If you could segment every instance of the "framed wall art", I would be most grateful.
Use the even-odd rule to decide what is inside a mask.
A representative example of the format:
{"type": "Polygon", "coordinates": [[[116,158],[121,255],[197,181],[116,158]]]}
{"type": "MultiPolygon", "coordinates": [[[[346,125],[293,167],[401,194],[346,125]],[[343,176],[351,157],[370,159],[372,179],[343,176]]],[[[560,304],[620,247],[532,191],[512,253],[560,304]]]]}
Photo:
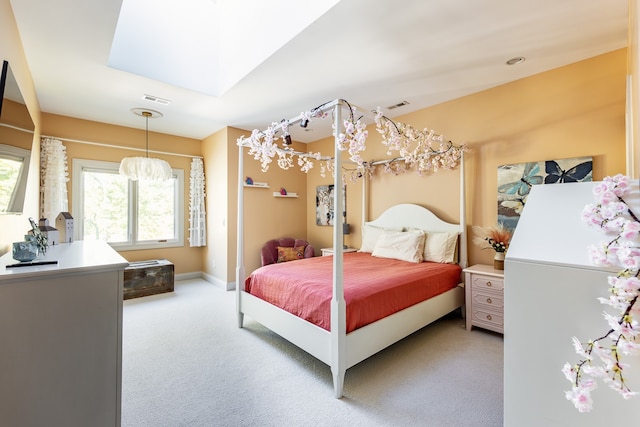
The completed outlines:
{"type": "Polygon", "coordinates": [[[497,199],[498,209],[498,222],[503,224],[509,230],[515,230],[516,226],[526,202],[529,193],[533,185],[567,183],[592,181],[592,157],[579,157],[574,158],[502,165],[498,167],[498,195],[497,199]]]}
{"type": "MultiPolygon", "coordinates": [[[[334,196],[334,184],[326,185],[318,186],[316,190],[316,225],[323,226],[333,226],[335,221],[334,196]]],[[[343,189],[343,208],[346,214],[346,185],[343,189]]]]}
{"type": "Polygon", "coordinates": [[[316,188],[316,224],[320,226],[332,226],[334,223],[335,214],[334,209],[334,185],[323,185],[316,188]]]}

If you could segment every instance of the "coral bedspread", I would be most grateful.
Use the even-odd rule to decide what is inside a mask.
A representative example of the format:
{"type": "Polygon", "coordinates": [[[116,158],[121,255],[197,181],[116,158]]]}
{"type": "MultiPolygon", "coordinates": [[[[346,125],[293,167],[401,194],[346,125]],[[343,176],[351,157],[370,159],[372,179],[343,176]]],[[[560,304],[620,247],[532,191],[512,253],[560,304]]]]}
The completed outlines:
{"type": "MultiPolygon", "coordinates": [[[[344,295],[347,307],[346,311],[347,333],[415,304],[450,290],[460,283],[461,267],[455,264],[443,264],[430,262],[412,263],[393,259],[374,257],[367,253],[345,253],[344,258],[344,295]]],[[[267,265],[256,270],[245,280],[245,291],[325,329],[330,331],[330,303],[332,296],[332,280],[333,256],[323,256],[283,263],[267,265]]]]}

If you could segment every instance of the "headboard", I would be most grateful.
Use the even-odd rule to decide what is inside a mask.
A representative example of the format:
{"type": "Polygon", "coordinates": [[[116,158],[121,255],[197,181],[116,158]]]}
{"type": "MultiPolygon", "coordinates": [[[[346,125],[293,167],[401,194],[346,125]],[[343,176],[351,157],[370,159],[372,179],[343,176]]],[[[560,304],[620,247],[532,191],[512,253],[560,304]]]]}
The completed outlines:
{"type": "Polygon", "coordinates": [[[412,204],[399,204],[391,207],[386,210],[375,220],[366,222],[368,224],[380,227],[399,227],[397,226],[418,228],[429,231],[438,232],[446,232],[463,233],[461,225],[457,224],[448,223],[440,219],[428,209],[418,205],[412,204]]]}
{"type": "Polygon", "coordinates": [[[379,227],[395,227],[416,228],[424,230],[428,232],[440,232],[459,233],[457,257],[459,265],[466,269],[467,263],[467,243],[465,226],[460,224],[455,224],[446,222],[437,217],[435,214],[426,208],[415,204],[399,204],[391,207],[384,211],[379,217],[372,221],[364,222],[367,224],[379,227]]]}

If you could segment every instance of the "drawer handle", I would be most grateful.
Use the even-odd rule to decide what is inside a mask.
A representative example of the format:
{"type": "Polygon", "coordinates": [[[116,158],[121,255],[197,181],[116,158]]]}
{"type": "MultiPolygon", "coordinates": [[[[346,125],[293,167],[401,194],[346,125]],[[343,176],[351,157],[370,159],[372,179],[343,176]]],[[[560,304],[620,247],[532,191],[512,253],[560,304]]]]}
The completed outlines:
{"type": "Polygon", "coordinates": [[[488,315],[486,316],[487,320],[491,321],[492,320],[492,316],[490,315],[488,315]]]}
{"type": "Polygon", "coordinates": [[[490,304],[492,303],[492,299],[491,298],[487,298],[487,303],[490,304]]]}
{"type": "Polygon", "coordinates": [[[488,287],[491,287],[492,285],[493,284],[489,281],[486,283],[488,287]]]}

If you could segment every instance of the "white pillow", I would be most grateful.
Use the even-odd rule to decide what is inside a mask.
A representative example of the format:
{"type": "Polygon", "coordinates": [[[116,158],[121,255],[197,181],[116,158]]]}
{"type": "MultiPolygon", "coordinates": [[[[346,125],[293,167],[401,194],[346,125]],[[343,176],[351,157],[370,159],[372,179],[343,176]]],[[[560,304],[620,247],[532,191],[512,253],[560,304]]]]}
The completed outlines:
{"type": "Polygon", "coordinates": [[[362,243],[359,252],[366,252],[371,253],[375,248],[378,238],[386,231],[395,231],[399,232],[402,231],[402,227],[379,227],[375,226],[365,223],[362,229],[362,243]]]}
{"type": "Polygon", "coordinates": [[[396,259],[416,263],[422,262],[423,258],[423,252],[425,236],[424,232],[390,232],[386,231],[379,237],[371,256],[396,259]]]}
{"type": "Polygon", "coordinates": [[[441,263],[455,263],[455,252],[456,252],[458,233],[438,232],[426,232],[426,241],[425,241],[423,257],[425,261],[429,261],[441,263]]]}

